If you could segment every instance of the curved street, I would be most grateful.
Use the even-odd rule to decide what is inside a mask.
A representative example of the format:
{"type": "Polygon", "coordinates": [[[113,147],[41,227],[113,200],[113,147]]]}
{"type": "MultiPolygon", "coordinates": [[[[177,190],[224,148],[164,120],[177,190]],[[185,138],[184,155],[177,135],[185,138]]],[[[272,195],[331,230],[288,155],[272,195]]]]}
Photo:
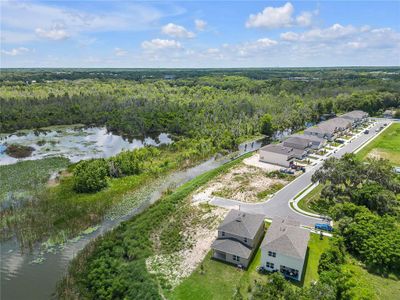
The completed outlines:
{"type": "MultiPolygon", "coordinates": [[[[210,200],[210,204],[231,209],[239,209],[244,212],[263,214],[269,219],[273,219],[275,216],[279,216],[283,217],[288,216],[300,222],[302,225],[314,227],[315,223],[326,223],[330,222],[321,218],[306,215],[294,210],[290,205],[290,201],[308,186],[312,183],[311,178],[315,171],[321,167],[324,161],[320,161],[314,166],[310,168],[303,174],[287,185],[279,191],[271,198],[265,202],[259,203],[245,203],[235,200],[218,197],[214,197],[210,200]]],[[[383,130],[376,132],[379,127],[385,123],[389,125],[390,121],[383,119],[379,119],[374,126],[369,128],[369,134],[365,134],[362,132],[358,134],[337,151],[329,156],[340,158],[346,153],[350,153],[355,151],[359,148],[363,146],[369,141],[381,133],[383,130]]]]}

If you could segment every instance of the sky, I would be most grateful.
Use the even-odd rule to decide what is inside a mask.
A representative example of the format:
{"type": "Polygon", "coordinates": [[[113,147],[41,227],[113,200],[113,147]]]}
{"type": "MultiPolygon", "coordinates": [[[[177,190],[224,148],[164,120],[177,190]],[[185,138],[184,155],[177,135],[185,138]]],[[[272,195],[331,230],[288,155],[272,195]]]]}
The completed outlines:
{"type": "Polygon", "coordinates": [[[0,36],[1,45],[0,68],[40,67],[155,68],[260,67],[312,67],[335,66],[400,66],[400,1],[197,1],[76,1],[16,1],[0,0],[1,17],[0,22],[1,27],[0,36]]]}

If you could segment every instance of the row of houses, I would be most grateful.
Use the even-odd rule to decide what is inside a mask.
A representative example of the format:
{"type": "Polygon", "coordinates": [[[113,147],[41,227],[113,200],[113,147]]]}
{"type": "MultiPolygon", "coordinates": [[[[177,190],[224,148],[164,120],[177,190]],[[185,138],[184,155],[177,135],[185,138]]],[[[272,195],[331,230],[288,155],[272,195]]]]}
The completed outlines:
{"type": "Polygon", "coordinates": [[[236,210],[231,210],[218,228],[218,236],[211,247],[213,251],[212,257],[216,259],[236,265],[244,268],[248,267],[259,246],[261,250],[261,263],[260,268],[271,272],[278,271],[282,273],[285,277],[300,281],[301,280],[308,247],[309,235],[309,231],[300,227],[300,223],[288,218],[275,217],[267,232],[264,237],[265,230],[264,215],[246,213],[236,210]]]}
{"type": "Polygon", "coordinates": [[[322,122],[315,126],[307,128],[304,132],[304,134],[295,134],[290,136],[280,144],[270,144],[263,147],[259,150],[259,161],[280,165],[288,168],[296,158],[300,160],[306,157],[311,150],[320,149],[329,141],[333,141],[337,136],[337,135],[357,126],[367,120],[368,114],[362,111],[356,110],[322,122]]]}

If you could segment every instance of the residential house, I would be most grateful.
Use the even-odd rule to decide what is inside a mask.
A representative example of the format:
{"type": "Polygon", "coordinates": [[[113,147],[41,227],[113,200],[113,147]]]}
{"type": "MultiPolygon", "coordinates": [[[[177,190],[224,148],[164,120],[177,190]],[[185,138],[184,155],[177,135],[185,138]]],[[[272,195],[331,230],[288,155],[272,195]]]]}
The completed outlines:
{"type": "Polygon", "coordinates": [[[342,115],[339,117],[351,120],[352,122],[353,127],[358,125],[362,123],[368,119],[368,113],[365,112],[360,110],[356,110],[349,112],[342,115]]]}
{"type": "Polygon", "coordinates": [[[247,268],[264,234],[264,216],[259,214],[251,214],[236,210],[231,210],[218,228],[218,237],[213,243],[211,247],[213,251],[212,257],[216,259],[247,268]]]}
{"type": "Polygon", "coordinates": [[[335,139],[337,132],[342,132],[352,127],[352,122],[351,120],[339,117],[335,117],[326,121],[324,121],[315,126],[308,128],[304,130],[304,134],[314,136],[316,136],[320,138],[324,138],[331,141],[335,139]]]}
{"type": "Polygon", "coordinates": [[[288,218],[275,217],[272,222],[261,244],[261,268],[272,272],[277,271],[281,272],[285,277],[300,281],[301,281],[308,247],[309,235],[309,230],[300,227],[300,223],[287,217],[288,218]]]}
{"type": "Polygon", "coordinates": [[[282,142],[283,146],[298,149],[303,149],[303,150],[308,148],[311,147],[311,143],[309,140],[305,139],[295,136],[291,136],[282,142]]]}
{"type": "Polygon", "coordinates": [[[259,161],[275,164],[286,167],[288,167],[292,164],[295,159],[302,159],[307,156],[307,151],[304,149],[298,149],[291,147],[287,147],[282,144],[269,144],[259,149],[259,161]]]}
{"type": "Polygon", "coordinates": [[[319,149],[326,145],[327,142],[326,139],[318,137],[319,136],[300,134],[295,134],[291,136],[294,137],[300,138],[306,140],[312,145],[309,146],[313,149],[319,149]]]}

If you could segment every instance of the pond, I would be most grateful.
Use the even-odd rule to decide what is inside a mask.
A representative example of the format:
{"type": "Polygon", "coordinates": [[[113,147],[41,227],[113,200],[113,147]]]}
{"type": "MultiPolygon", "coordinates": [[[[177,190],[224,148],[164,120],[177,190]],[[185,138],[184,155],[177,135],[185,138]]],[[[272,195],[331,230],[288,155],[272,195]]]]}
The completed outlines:
{"type": "Polygon", "coordinates": [[[67,158],[72,162],[77,162],[81,160],[93,158],[104,158],[116,155],[123,150],[130,150],[143,147],[147,145],[158,146],[162,144],[169,144],[173,142],[168,134],[162,133],[153,137],[134,138],[129,140],[120,136],[107,131],[106,127],[87,127],[80,125],[72,126],[53,126],[34,131],[30,130],[25,130],[10,134],[0,134],[0,165],[12,164],[22,160],[35,160],[55,156],[62,156],[67,158]],[[16,144],[35,148],[30,157],[20,159],[14,158],[6,154],[5,150],[7,145],[16,144]]]}

